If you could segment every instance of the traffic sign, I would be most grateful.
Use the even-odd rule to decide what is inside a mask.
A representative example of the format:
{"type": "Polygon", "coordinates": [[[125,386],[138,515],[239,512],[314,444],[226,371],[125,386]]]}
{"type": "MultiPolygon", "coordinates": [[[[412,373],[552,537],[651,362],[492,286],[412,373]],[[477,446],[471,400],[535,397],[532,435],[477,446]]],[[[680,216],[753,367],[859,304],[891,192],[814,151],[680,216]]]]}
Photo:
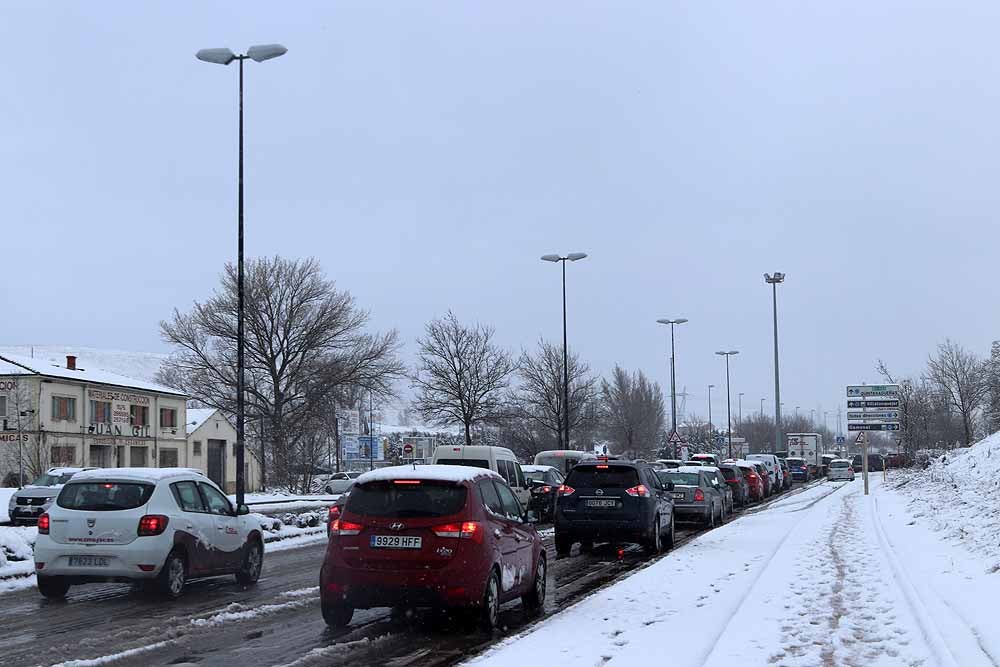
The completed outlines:
{"type": "Polygon", "coordinates": [[[846,439],[844,435],[839,435],[835,437],[835,441],[837,445],[842,445],[846,443],[846,439]]]}
{"type": "Polygon", "coordinates": [[[899,395],[899,384],[889,384],[887,385],[847,385],[847,396],[850,398],[865,397],[869,396],[876,397],[894,397],[899,395]]]}
{"type": "Polygon", "coordinates": [[[897,422],[886,422],[884,423],[848,423],[848,431],[852,432],[859,431],[900,431],[900,424],[897,422]]]}
{"type": "Polygon", "coordinates": [[[402,449],[404,454],[408,454],[406,455],[412,454],[414,449],[412,444],[411,443],[408,443],[404,444],[402,449]]]}
{"type": "Polygon", "coordinates": [[[860,408],[866,409],[871,408],[900,408],[900,399],[892,399],[862,398],[858,400],[849,400],[847,406],[850,410],[860,408]]]}
{"type": "Polygon", "coordinates": [[[668,438],[668,442],[672,444],[680,444],[684,441],[679,434],[674,430],[668,438]]]}
{"type": "Polygon", "coordinates": [[[858,434],[858,435],[855,441],[857,445],[862,445],[865,443],[866,437],[864,431],[863,431],[858,434]]]}
{"type": "Polygon", "coordinates": [[[847,411],[847,417],[849,421],[860,420],[868,420],[899,421],[901,412],[893,410],[866,410],[862,412],[852,411],[847,411]]]}

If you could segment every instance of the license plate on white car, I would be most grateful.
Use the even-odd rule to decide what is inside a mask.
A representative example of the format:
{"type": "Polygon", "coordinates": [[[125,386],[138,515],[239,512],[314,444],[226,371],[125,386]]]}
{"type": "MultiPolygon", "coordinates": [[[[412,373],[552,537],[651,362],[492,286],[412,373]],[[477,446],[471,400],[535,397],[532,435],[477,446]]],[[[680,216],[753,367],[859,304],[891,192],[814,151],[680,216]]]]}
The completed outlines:
{"type": "Polygon", "coordinates": [[[108,567],[110,563],[110,559],[108,557],[86,556],[69,556],[69,567],[108,567]]]}
{"type": "Polygon", "coordinates": [[[589,499],[585,502],[588,507],[603,508],[615,508],[618,502],[614,499],[589,499]]]}
{"type": "Polygon", "coordinates": [[[422,537],[406,536],[392,535],[394,536],[382,535],[372,535],[370,538],[370,547],[375,548],[414,549],[420,549],[422,546],[422,537]]]}
{"type": "Polygon", "coordinates": [[[685,498],[685,494],[682,492],[674,492],[672,495],[675,500],[682,500],[685,498]]]}

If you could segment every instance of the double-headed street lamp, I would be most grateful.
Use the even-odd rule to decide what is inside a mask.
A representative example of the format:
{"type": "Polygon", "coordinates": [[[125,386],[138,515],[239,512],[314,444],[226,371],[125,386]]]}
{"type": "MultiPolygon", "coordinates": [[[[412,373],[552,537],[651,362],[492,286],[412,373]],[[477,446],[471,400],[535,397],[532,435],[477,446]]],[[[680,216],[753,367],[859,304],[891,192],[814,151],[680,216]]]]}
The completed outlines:
{"type": "Polygon", "coordinates": [[[729,351],[719,351],[715,354],[725,357],[726,363],[727,391],[727,429],[728,435],[729,457],[731,460],[733,458],[732,439],[731,413],[730,373],[729,366],[729,358],[734,355],[740,353],[734,349],[729,351]]]}
{"type": "Polygon", "coordinates": [[[677,432],[676,393],[675,370],[675,360],[674,329],[675,325],[689,322],[686,318],[671,319],[663,318],[656,320],[659,324],[670,325],[671,343],[670,369],[671,377],[671,398],[672,434],[677,432]]]}
{"type": "Polygon", "coordinates": [[[239,62],[238,152],[238,271],[237,280],[238,302],[237,327],[237,403],[236,426],[237,431],[236,456],[236,501],[238,506],[245,502],[245,371],[244,348],[244,150],[244,131],[243,96],[244,86],[243,69],[244,61],[248,59],[261,62],[284,55],[287,51],[284,46],[277,44],[251,46],[245,54],[236,54],[227,48],[213,48],[199,50],[196,54],[197,59],[213,64],[228,65],[235,60],[239,62]]]}
{"type": "Polygon", "coordinates": [[[586,258],[587,253],[577,252],[566,255],[548,254],[541,257],[543,261],[562,263],[562,294],[563,316],[563,364],[564,368],[563,379],[563,413],[564,423],[563,427],[564,441],[564,449],[570,449],[569,387],[568,368],[567,327],[566,300],[566,261],[574,262],[586,258]]]}
{"type": "Polygon", "coordinates": [[[773,297],[773,321],[774,343],[774,368],[775,390],[775,452],[782,450],[783,445],[782,441],[783,439],[781,415],[779,372],[778,338],[777,315],[776,286],[785,280],[785,273],[776,272],[773,274],[764,273],[765,283],[772,285],[773,297]]]}

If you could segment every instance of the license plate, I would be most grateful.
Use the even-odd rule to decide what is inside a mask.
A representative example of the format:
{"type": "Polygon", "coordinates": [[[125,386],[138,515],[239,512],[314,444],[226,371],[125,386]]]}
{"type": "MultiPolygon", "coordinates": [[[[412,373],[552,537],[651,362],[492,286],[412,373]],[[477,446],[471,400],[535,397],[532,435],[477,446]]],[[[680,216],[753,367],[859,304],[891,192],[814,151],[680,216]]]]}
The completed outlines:
{"type": "Polygon", "coordinates": [[[685,498],[685,494],[682,492],[674,492],[672,495],[675,500],[682,500],[685,498]]]}
{"type": "Polygon", "coordinates": [[[605,508],[612,508],[616,507],[617,503],[616,499],[590,499],[585,502],[588,507],[605,508]]]}
{"type": "Polygon", "coordinates": [[[370,547],[375,548],[414,549],[420,549],[422,545],[422,537],[406,536],[392,535],[394,536],[380,535],[372,535],[370,538],[370,547]]]}
{"type": "Polygon", "coordinates": [[[106,557],[86,556],[70,556],[69,561],[69,567],[108,567],[110,559],[106,557]]]}

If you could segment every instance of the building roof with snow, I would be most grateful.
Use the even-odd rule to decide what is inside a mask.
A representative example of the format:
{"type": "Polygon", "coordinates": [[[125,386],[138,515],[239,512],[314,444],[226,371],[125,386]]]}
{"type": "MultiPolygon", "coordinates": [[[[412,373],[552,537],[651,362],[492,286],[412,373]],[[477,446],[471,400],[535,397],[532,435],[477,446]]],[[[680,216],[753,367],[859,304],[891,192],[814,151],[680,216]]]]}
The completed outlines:
{"type": "Polygon", "coordinates": [[[93,367],[87,368],[82,362],[74,368],[63,366],[51,361],[6,353],[0,354],[0,375],[40,376],[74,381],[91,384],[122,387],[158,393],[185,396],[184,392],[149,381],[133,378],[93,367]]]}
{"type": "Polygon", "coordinates": [[[219,410],[215,408],[187,408],[186,413],[187,418],[186,433],[189,435],[201,427],[206,422],[214,416],[219,410]]]}

